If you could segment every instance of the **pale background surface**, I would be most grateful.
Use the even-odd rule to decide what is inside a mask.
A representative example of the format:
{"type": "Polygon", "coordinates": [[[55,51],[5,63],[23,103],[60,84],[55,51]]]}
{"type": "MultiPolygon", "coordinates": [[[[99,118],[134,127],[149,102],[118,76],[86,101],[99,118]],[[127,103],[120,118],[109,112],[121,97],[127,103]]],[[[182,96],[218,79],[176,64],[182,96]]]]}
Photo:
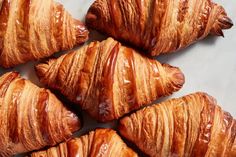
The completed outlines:
{"type": "MultiPolygon", "coordinates": [[[[217,98],[218,102],[223,109],[231,113],[236,118],[236,51],[236,0],[213,0],[216,2],[223,5],[227,12],[229,16],[234,21],[235,26],[229,30],[224,31],[225,38],[209,37],[193,45],[186,49],[179,52],[168,55],[157,57],[160,62],[170,63],[169,64],[180,67],[184,73],[186,78],[186,82],[184,86],[180,91],[170,97],[179,97],[191,93],[198,91],[204,91],[217,98]]],[[[72,17],[78,18],[83,21],[88,8],[93,1],[94,0],[57,0],[62,3],[63,3],[65,8],[74,16],[72,17]]],[[[19,71],[25,78],[29,78],[33,82],[41,86],[39,83],[34,71],[34,67],[35,62],[30,62],[30,63],[16,67],[17,68],[6,70],[0,69],[0,74],[13,70],[19,71]]],[[[83,112],[84,127],[76,136],[83,134],[98,127],[114,127],[116,123],[104,124],[99,124],[90,118],[83,112]]],[[[103,39],[99,34],[91,32],[92,40],[97,39],[103,39]]],[[[167,98],[161,99],[163,100],[167,98]]]]}

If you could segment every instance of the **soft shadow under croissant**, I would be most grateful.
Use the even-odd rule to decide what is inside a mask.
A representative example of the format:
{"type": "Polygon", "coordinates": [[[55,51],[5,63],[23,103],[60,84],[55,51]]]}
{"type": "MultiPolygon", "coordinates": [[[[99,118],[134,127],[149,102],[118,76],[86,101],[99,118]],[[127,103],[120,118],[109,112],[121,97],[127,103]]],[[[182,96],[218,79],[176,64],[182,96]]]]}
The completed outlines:
{"type": "Polygon", "coordinates": [[[119,127],[119,130],[121,134],[140,148],[143,152],[152,157],[167,157],[171,156],[186,157],[236,157],[236,120],[228,113],[223,111],[217,104],[216,100],[210,96],[204,93],[196,93],[177,99],[172,99],[168,101],[142,109],[128,117],[121,119],[119,127]]]}
{"type": "Polygon", "coordinates": [[[104,122],[116,119],[132,111],[150,103],[160,97],[169,95],[178,90],[184,85],[184,76],[180,69],[166,64],[162,64],[155,60],[142,56],[133,49],[123,46],[118,42],[110,38],[101,42],[93,42],[76,51],[67,54],[56,59],[52,59],[45,63],[40,64],[36,66],[36,72],[41,82],[50,87],[59,91],[72,101],[82,106],[83,109],[88,111],[92,117],[104,122]]]}
{"type": "Polygon", "coordinates": [[[40,149],[46,146],[52,146],[57,144],[70,137],[72,133],[80,129],[80,121],[78,117],[74,114],[65,108],[63,105],[50,91],[36,86],[29,81],[24,79],[20,77],[18,73],[14,72],[9,72],[0,77],[0,137],[0,157],[7,157],[11,156],[15,154],[27,152],[40,149]]]}
{"type": "Polygon", "coordinates": [[[3,0],[1,4],[0,11],[0,65],[6,68],[13,67],[13,66],[33,60],[39,60],[39,59],[51,56],[54,53],[62,50],[66,50],[70,49],[74,46],[85,42],[88,38],[88,31],[84,25],[79,20],[73,19],[69,13],[64,9],[62,5],[52,0],[3,0]]]}
{"type": "Polygon", "coordinates": [[[92,131],[88,134],[81,137],[72,139],[67,142],[61,143],[59,146],[47,149],[48,150],[36,152],[31,154],[31,157],[85,157],[138,157],[138,155],[132,150],[126,146],[126,145],[115,131],[110,129],[98,129],[94,131],[92,131]]]}
{"type": "Polygon", "coordinates": [[[234,25],[231,20],[227,15],[223,7],[214,3],[210,0],[96,0],[89,9],[86,18],[86,22],[89,27],[105,33],[115,38],[129,43],[135,46],[148,51],[153,57],[163,53],[173,52],[186,47],[196,41],[204,38],[209,34],[223,36],[222,29],[228,29],[234,25]]]}

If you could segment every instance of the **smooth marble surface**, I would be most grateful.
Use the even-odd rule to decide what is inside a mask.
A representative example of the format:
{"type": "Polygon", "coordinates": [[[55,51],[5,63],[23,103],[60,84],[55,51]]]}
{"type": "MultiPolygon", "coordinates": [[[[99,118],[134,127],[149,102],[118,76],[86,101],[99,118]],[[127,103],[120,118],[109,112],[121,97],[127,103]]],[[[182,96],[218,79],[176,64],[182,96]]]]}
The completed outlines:
{"type": "MultiPolygon", "coordinates": [[[[216,3],[222,4],[233,21],[235,26],[229,30],[224,31],[225,37],[213,37],[211,36],[181,51],[171,54],[157,57],[158,60],[164,63],[168,63],[172,65],[180,67],[184,73],[186,78],[186,82],[184,86],[181,90],[170,97],[178,97],[198,91],[206,92],[218,99],[219,105],[225,110],[231,113],[236,118],[236,51],[236,1],[234,0],[229,1],[215,0],[216,3]]],[[[63,3],[65,8],[73,15],[73,17],[81,19],[83,21],[88,8],[93,1],[94,0],[57,0],[62,3],[63,3]]],[[[7,72],[5,71],[18,70],[25,78],[29,78],[33,82],[41,86],[35,74],[33,65],[37,62],[31,62],[24,65],[21,65],[13,69],[3,70],[5,69],[0,69],[0,74],[7,72]]],[[[87,133],[87,131],[92,130],[98,127],[115,127],[116,122],[107,124],[100,124],[93,120],[83,112],[84,128],[74,136],[77,136],[87,133]]],[[[100,39],[104,38],[97,33],[93,32],[91,34],[91,40],[100,39]]],[[[163,98],[157,102],[159,102],[168,98],[163,98]]],[[[57,56],[61,54],[60,52],[57,56]]]]}

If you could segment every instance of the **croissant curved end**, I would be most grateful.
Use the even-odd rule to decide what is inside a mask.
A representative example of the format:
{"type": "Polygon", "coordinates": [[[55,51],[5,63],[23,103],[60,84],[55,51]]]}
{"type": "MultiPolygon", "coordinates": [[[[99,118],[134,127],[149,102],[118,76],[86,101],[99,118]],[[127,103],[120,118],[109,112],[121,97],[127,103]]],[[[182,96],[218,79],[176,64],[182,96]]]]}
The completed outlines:
{"type": "Polygon", "coordinates": [[[41,63],[37,65],[36,64],[35,69],[36,73],[39,78],[39,79],[44,78],[44,77],[47,72],[49,68],[49,64],[47,63],[41,63]]]}
{"type": "Polygon", "coordinates": [[[225,29],[229,29],[233,26],[233,22],[232,21],[229,17],[225,16],[220,16],[218,20],[217,21],[217,25],[216,23],[215,27],[212,28],[211,33],[215,35],[224,37],[224,34],[222,30],[225,29]]]}
{"type": "Polygon", "coordinates": [[[86,21],[86,23],[88,26],[95,27],[97,21],[99,21],[99,19],[101,16],[100,15],[100,11],[97,9],[99,8],[97,8],[92,5],[89,9],[86,15],[86,19],[85,17],[86,21]]]}
{"type": "Polygon", "coordinates": [[[81,127],[81,123],[78,117],[79,116],[75,116],[77,115],[69,111],[67,112],[66,112],[65,116],[67,125],[68,125],[70,131],[73,132],[78,131],[81,127]]]}
{"type": "Polygon", "coordinates": [[[88,12],[88,14],[86,16],[86,23],[91,23],[91,22],[96,20],[97,18],[98,17],[94,14],[90,12],[88,12]]]}
{"type": "MultiPolygon", "coordinates": [[[[134,126],[132,121],[130,117],[131,116],[126,116],[120,119],[118,124],[118,128],[117,128],[119,132],[124,138],[129,139],[129,137],[132,137],[132,133],[134,132],[135,126],[134,126]]],[[[140,112],[141,110],[137,111],[135,112],[140,112]]]]}
{"type": "MultiPolygon", "coordinates": [[[[166,81],[168,81],[167,86],[170,85],[170,87],[174,87],[169,91],[175,92],[179,90],[181,88],[182,88],[185,82],[185,77],[183,73],[179,68],[171,66],[167,64],[163,64],[165,70],[168,75],[167,78],[170,79],[166,81]]],[[[169,89],[171,88],[166,88],[169,89]]]]}
{"type": "Polygon", "coordinates": [[[213,26],[211,30],[211,34],[224,37],[224,34],[222,30],[227,29],[229,29],[234,25],[232,20],[228,17],[225,11],[221,6],[220,9],[221,10],[219,15],[213,26]]]}
{"type": "Polygon", "coordinates": [[[232,20],[230,18],[226,16],[221,16],[221,19],[220,17],[218,21],[220,22],[220,23],[222,27],[222,29],[229,29],[234,25],[232,20]]]}
{"type": "Polygon", "coordinates": [[[88,30],[83,23],[77,20],[74,20],[75,27],[76,31],[76,43],[79,44],[86,42],[88,40],[89,32],[88,30]]]}

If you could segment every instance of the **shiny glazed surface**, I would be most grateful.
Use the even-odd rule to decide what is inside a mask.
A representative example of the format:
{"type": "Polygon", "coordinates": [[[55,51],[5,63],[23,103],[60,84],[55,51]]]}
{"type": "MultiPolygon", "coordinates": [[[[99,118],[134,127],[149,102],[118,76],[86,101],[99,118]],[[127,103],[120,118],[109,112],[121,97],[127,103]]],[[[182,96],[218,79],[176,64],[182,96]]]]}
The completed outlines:
{"type": "Polygon", "coordinates": [[[65,143],[63,143],[56,147],[51,148],[45,151],[38,152],[31,154],[31,157],[60,157],[58,156],[64,157],[68,156],[69,157],[116,157],[114,156],[121,157],[138,157],[136,153],[132,150],[126,146],[126,145],[115,131],[110,129],[97,129],[97,130],[89,132],[89,133],[79,138],[76,138],[72,139],[65,143]]]}
{"type": "Polygon", "coordinates": [[[140,148],[143,152],[152,157],[167,157],[171,156],[186,157],[232,157],[236,156],[236,121],[228,112],[224,112],[217,104],[216,100],[212,97],[204,93],[197,93],[189,95],[176,99],[172,99],[143,109],[120,120],[119,131],[123,136],[131,141],[140,148]]]}
{"type": "Polygon", "coordinates": [[[73,113],[66,108],[50,91],[43,88],[40,88],[33,84],[29,81],[21,78],[19,74],[15,72],[11,72],[0,76],[0,126],[0,157],[6,157],[11,156],[15,154],[27,152],[41,149],[47,146],[53,146],[67,139],[71,136],[73,132],[77,131],[81,128],[79,118],[73,113]]]}
{"type": "Polygon", "coordinates": [[[55,2],[52,0],[3,0],[1,4],[0,11],[0,65],[6,68],[12,67],[33,60],[37,60],[48,57],[56,52],[64,50],[68,50],[72,48],[76,45],[83,43],[88,39],[88,31],[84,25],[79,20],[73,19],[71,15],[66,11],[60,3],[55,2]]]}
{"type": "Polygon", "coordinates": [[[98,121],[107,122],[121,117],[131,111],[138,109],[144,105],[148,104],[161,97],[169,95],[179,90],[184,85],[184,76],[180,69],[166,64],[162,64],[157,61],[141,55],[133,49],[123,46],[118,42],[110,38],[109,38],[101,42],[93,42],[77,50],[62,56],[57,59],[52,59],[45,63],[40,64],[36,66],[36,72],[41,82],[50,88],[58,90],[69,99],[79,105],[98,121]]]}
{"type": "MultiPolygon", "coordinates": [[[[218,101],[221,106],[225,111],[229,111],[236,118],[236,109],[234,103],[236,95],[235,94],[236,84],[234,83],[236,79],[236,75],[235,70],[236,64],[235,60],[236,56],[235,49],[236,37],[236,27],[232,27],[230,30],[224,31],[224,38],[220,38],[208,37],[205,39],[190,47],[179,52],[158,57],[157,60],[163,63],[168,63],[176,66],[181,68],[185,74],[187,79],[183,89],[176,93],[170,97],[179,97],[195,91],[204,91],[216,97],[218,101]]],[[[67,11],[72,14],[72,16],[83,21],[88,9],[93,2],[93,0],[57,0],[62,3],[67,11]]],[[[87,115],[86,112],[83,112],[84,120],[86,121],[82,130],[77,133],[77,136],[88,133],[88,131],[93,130],[98,127],[114,127],[116,123],[98,123],[87,115]]],[[[12,70],[18,70],[25,78],[28,78],[35,83],[42,86],[39,82],[37,77],[34,71],[33,66],[39,63],[31,62],[20,66],[18,66],[12,70]]],[[[232,17],[233,23],[236,23],[235,15],[236,5],[236,1],[230,1],[214,0],[214,2],[220,4],[224,7],[227,12],[229,17],[232,17]]],[[[95,33],[91,33],[91,41],[97,39],[105,39],[99,34],[95,33]]],[[[0,68],[0,74],[7,72],[7,70],[0,68]]],[[[165,99],[161,99],[162,102],[165,99]]]]}
{"type": "Polygon", "coordinates": [[[96,0],[89,9],[86,18],[86,22],[87,26],[100,31],[109,35],[116,39],[130,43],[130,44],[146,51],[145,53],[155,56],[160,54],[173,52],[182,49],[199,40],[204,38],[209,34],[223,36],[223,29],[228,29],[233,26],[233,22],[227,15],[223,7],[209,0],[96,0]]]}

